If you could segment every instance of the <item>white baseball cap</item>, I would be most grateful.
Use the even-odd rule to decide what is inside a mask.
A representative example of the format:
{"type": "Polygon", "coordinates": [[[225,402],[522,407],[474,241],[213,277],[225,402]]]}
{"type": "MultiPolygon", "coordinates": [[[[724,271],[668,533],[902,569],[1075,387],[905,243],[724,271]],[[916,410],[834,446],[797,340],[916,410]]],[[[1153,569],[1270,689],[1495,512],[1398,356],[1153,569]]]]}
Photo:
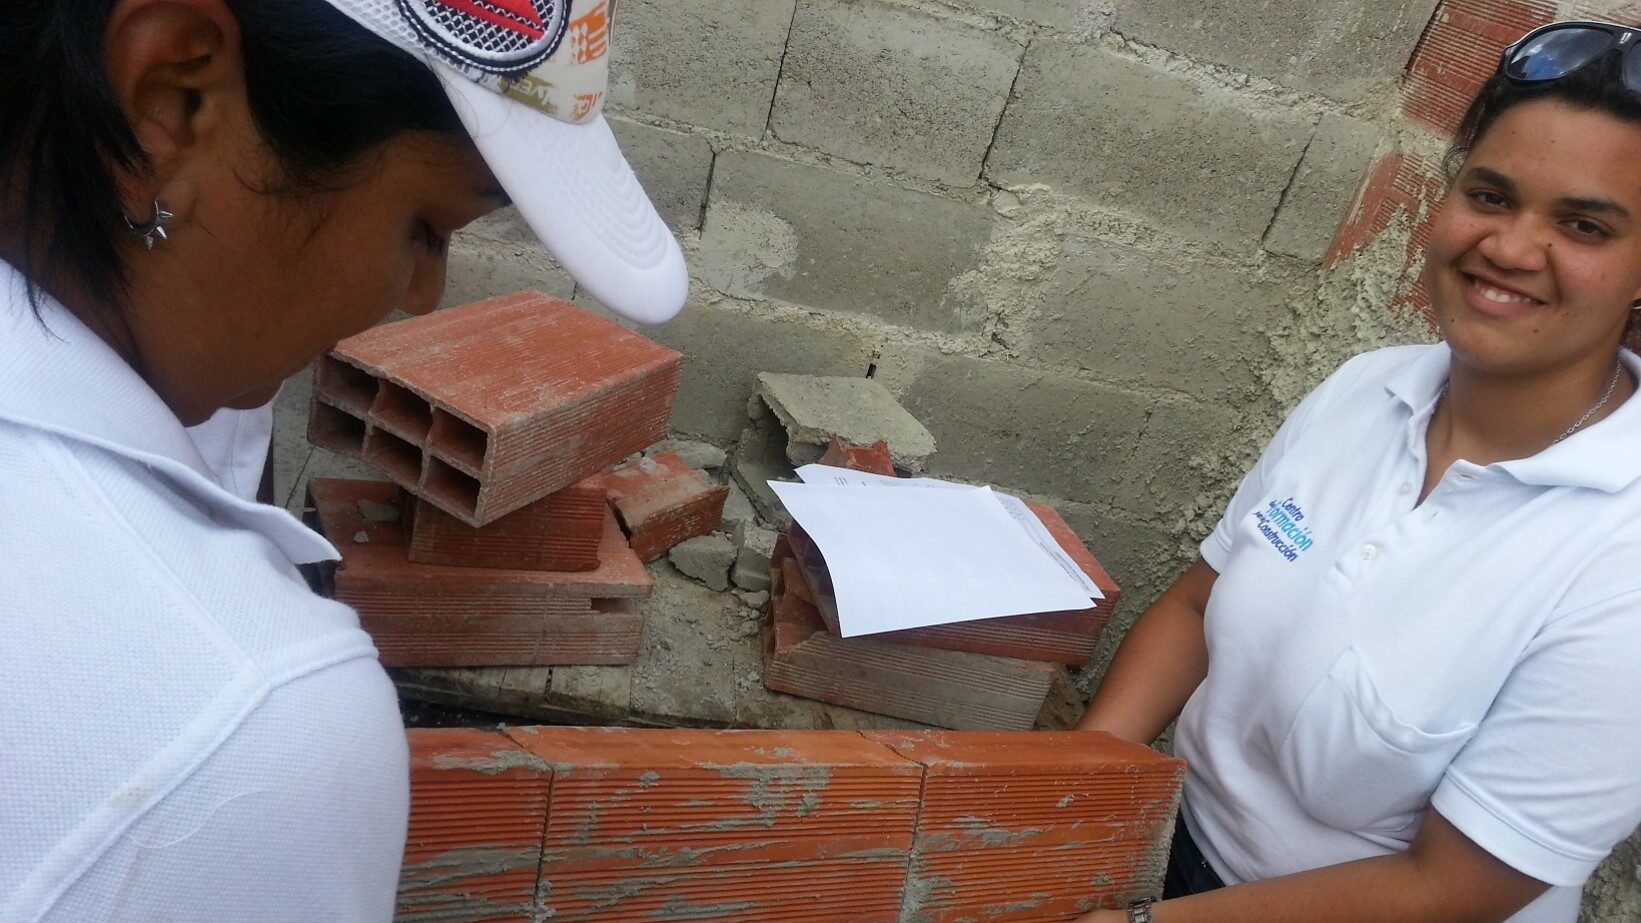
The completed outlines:
{"type": "Polygon", "coordinates": [[[689,278],[679,246],[633,175],[602,113],[608,84],[608,47],[614,0],[328,0],[332,5],[374,33],[429,64],[440,79],[454,107],[484,159],[535,234],[582,288],[611,310],[641,323],[661,323],[673,317],[684,306],[689,278]]]}

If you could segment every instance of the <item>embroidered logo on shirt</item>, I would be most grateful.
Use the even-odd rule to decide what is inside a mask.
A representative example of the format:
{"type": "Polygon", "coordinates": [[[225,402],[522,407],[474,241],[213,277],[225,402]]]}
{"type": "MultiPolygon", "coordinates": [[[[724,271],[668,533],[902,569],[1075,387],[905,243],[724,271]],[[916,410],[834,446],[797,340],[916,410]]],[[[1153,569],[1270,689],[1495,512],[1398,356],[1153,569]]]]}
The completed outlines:
{"type": "Polygon", "coordinates": [[[1296,561],[1300,553],[1309,549],[1314,543],[1309,526],[1304,525],[1305,515],[1302,509],[1291,497],[1285,500],[1271,500],[1265,509],[1255,511],[1253,515],[1259,531],[1284,558],[1290,562],[1296,561]]]}

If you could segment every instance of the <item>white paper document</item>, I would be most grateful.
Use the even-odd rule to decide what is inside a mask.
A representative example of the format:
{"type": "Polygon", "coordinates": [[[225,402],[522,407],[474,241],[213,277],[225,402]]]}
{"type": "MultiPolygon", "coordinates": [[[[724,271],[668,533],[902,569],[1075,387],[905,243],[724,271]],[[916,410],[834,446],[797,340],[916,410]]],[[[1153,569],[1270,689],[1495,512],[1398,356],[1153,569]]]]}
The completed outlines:
{"type": "Polygon", "coordinates": [[[814,542],[826,561],[836,597],[841,634],[845,637],[993,617],[1089,608],[1092,595],[1041,548],[989,488],[947,484],[905,484],[894,490],[863,489],[865,481],[839,483],[827,470],[817,471],[806,465],[806,484],[769,482],[788,511],[814,542]]]}
{"type": "MultiPolygon", "coordinates": [[[[1066,574],[1079,583],[1092,600],[1105,599],[1103,592],[1062,547],[1024,501],[1009,494],[992,491],[1002,506],[1044,552],[1053,558],[1066,574]]],[[[818,464],[809,464],[798,469],[797,474],[806,483],[894,487],[917,487],[973,490],[974,486],[929,478],[901,478],[818,464]]]]}

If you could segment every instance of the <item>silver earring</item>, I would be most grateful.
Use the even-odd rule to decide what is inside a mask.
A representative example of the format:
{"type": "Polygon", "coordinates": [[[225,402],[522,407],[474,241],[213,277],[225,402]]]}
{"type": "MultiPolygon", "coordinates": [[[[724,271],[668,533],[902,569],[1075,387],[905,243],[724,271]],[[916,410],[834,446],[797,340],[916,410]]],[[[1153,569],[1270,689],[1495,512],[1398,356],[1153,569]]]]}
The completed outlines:
{"type": "Polygon", "coordinates": [[[166,209],[157,198],[153,203],[153,218],[147,223],[139,225],[131,221],[128,217],[124,219],[129,232],[144,243],[145,247],[151,252],[157,241],[169,240],[166,225],[176,216],[166,209]]]}

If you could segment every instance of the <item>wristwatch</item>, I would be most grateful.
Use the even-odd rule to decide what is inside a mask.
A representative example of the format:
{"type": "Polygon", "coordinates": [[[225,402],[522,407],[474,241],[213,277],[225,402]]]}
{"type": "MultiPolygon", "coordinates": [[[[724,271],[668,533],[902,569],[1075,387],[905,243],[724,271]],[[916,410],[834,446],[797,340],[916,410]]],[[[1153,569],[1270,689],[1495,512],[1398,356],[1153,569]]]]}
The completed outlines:
{"type": "Polygon", "coordinates": [[[1151,908],[1156,900],[1148,897],[1131,902],[1127,908],[1129,923],[1153,923],[1151,908]]]}

